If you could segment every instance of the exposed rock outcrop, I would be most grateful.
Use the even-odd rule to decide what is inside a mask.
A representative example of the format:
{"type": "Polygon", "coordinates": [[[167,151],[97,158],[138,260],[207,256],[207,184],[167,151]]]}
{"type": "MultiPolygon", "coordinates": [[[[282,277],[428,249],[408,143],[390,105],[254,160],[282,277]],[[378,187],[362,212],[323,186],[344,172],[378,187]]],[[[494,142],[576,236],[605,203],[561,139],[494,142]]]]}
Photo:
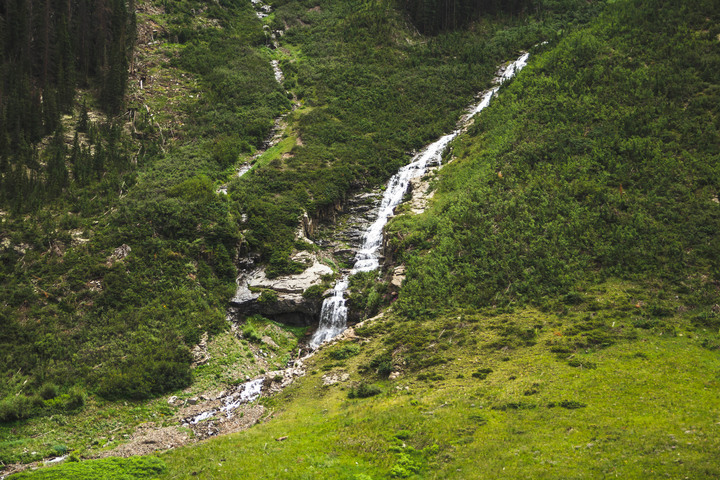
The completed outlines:
{"type": "Polygon", "coordinates": [[[302,251],[301,256],[311,265],[300,274],[272,278],[268,278],[264,269],[260,268],[241,274],[237,281],[238,285],[235,297],[231,301],[231,308],[236,316],[245,316],[257,314],[285,323],[306,326],[315,322],[320,312],[322,299],[302,297],[303,292],[312,286],[321,284],[323,276],[333,274],[332,269],[326,265],[322,264],[316,256],[302,251]],[[264,291],[272,291],[275,295],[262,295],[264,291]]]}

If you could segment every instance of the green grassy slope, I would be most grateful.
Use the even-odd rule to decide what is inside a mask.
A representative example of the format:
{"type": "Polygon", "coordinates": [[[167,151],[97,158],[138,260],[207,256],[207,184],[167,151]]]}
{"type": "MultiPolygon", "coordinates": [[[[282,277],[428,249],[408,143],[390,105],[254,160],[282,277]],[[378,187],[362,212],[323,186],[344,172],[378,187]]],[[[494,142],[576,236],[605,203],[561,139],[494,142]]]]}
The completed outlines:
{"type": "Polygon", "coordinates": [[[692,314],[669,315],[660,327],[649,327],[641,320],[653,317],[647,311],[648,294],[629,283],[612,282],[596,288],[579,298],[568,298],[563,312],[546,313],[533,309],[490,309],[462,312],[412,323],[389,314],[356,330],[358,339],[325,349],[309,361],[309,374],[275,398],[262,400],[273,413],[271,420],[244,432],[208,440],[198,445],[166,452],[160,456],[169,470],[159,478],[287,478],[361,479],[376,478],[597,478],[616,475],[623,478],[712,478],[720,474],[720,465],[715,454],[720,444],[720,410],[716,400],[720,368],[718,333],[695,326],[692,314]],[[349,381],[323,387],[323,375],[349,373],[349,381]],[[351,392],[373,394],[365,398],[351,398],[351,392]],[[388,380],[390,371],[400,372],[399,378],[388,380]],[[568,350],[568,342],[584,346],[568,350]]]}
{"type": "Polygon", "coordinates": [[[241,475],[256,478],[595,478],[612,475],[628,478],[664,477],[711,478],[720,473],[720,465],[715,454],[720,443],[720,409],[716,401],[720,364],[717,352],[706,348],[708,334],[698,332],[686,315],[667,318],[665,328],[648,329],[635,327],[633,321],[644,314],[635,305],[646,296],[629,284],[615,283],[604,285],[561,314],[549,314],[530,309],[507,311],[495,310],[430,319],[410,325],[398,319],[379,319],[357,333],[370,340],[359,351],[344,344],[324,352],[314,361],[310,375],[267,404],[276,411],[273,420],[248,431],[162,455],[169,468],[166,478],[236,478],[241,475]],[[380,394],[367,398],[348,398],[352,386],[363,382],[379,387],[380,394]],[[321,375],[349,372],[349,383],[323,387],[321,375]],[[565,339],[586,339],[586,345],[570,353],[560,348],[565,339]],[[599,326],[606,335],[602,344],[591,343],[599,326]],[[403,372],[397,380],[387,380],[389,369],[403,372]]]}
{"type": "Polygon", "coordinates": [[[716,304],[720,272],[720,209],[717,200],[720,189],[720,130],[718,112],[720,81],[720,52],[717,11],[711,1],[682,4],[659,2],[615,2],[592,27],[570,34],[554,48],[534,60],[454,148],[455,161],[441,172],[434,208],[421,217],[401,217],[390,227],[401,260],[409,262],[409,276],[399,302],[403,311],[412,316],[443,307],[496,304],[552,303],[554,297],[613,276],[663,282],[668,295],[676,289],[690,307],[716,304]]]}

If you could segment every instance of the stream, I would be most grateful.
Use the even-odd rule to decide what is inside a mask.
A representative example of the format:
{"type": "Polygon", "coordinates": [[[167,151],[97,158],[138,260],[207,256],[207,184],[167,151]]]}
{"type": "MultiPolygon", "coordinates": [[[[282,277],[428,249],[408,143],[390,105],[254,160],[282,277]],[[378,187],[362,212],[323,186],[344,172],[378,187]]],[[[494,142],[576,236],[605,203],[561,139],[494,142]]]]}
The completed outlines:
{"type": "MultiPolygon", "coordinates": [[[[252,163],[263,154],[268,149],[278,143],[281,138],[282,120],[288,115],[286,113],[275,119],[274,125],[263,146],[252,158],[252,163]]],[[[260,0],[250,0],[256,11],[257,18],[261,20],[269,15],[272,10],[271,6],[266,4],[260,0]]],[[[282,86],[284,81],[284,75],[280,67],[278,60],[271,60],[270,63],[276,81],[282,86]]],[[[277,37],[282,36],[283,31],[270,32],[269,27],[265,25],[264,30],[269,39],[273,49],[279,47],[277,37]]],[[[251,162],[244,162],[236,169],[236,176],[241,177],[251,170],[253,166],[251,162]]],[[[225,183],[217,189],[215,193],[228,195],[228,187],[225,183]]],[[[292,110],[297,109],[297,104],[293,104],[292,110]]]]}
{"type": "Polygon", "coordinates": [[[323,301],[318,328],[308,344],[313,350],[343,332],[347,326],[347,308],[345,304],[345,296],[349,283],[349,277],[359,272],[366,272],[378,269],[380,265],[380,253],[383,237],[383,230],[389,219],[393,217],[395,208],[402,202],[411,180],[424,175],[429,166],[441,165],[442,157],[449,143],[466,130],[474,116],[486,108],[503,83],[511,78],[527,64],[529,53],[525,53],[509,64],[495,80],[495,86],[484,93],[478,103],[470,106],[467,114],[461,118],[456,129],[423,149],[413,157],[410,163],[402,167],[388,182],[375,220],[365,231],[360,248],[357,252],[352,269],[337,282],[331,295],[323,301]]]}
{"type": "MultiPolygon", "coordinates": [[[[359,248],[355,255],[352,269],[338,280],[333,289],[332,294],[323,301],[318,328],[308,344],[313,351],[324,343],[333,339],[347,328],[347,309],[345,297],[351,276],[357,273],[377,270],[380,266],[380,261],[384,227],[394,215],[395,209],[403,200],[411,180],[423,176],[431,166],[441,166],[442,157],[451,141],[466,130],[474,117],[489,105],[491,100],[505,81],[511,78],[526,65],[529,55],[525,53],[500,71],[494,82],[494,86],[482,94],[478,103],[471,105],[459,121],[456,129],[427,146],[418,153],[389,180],[373,220],[363,233],[359,248]]],[[[262,394],[265,377],[258,377],[238,386],[233,393],[224,395],[219,398],[221,405],[186,418],[183,423],[188,426],[194,426],[211,418],[230,419],[237,408],[244,404],[255,401],[262,394]]],[[[270,7],[259,0],[252,0],[258,17],[262,18],[270,12],[270,7]]],[[[283,84],[283,74],[276,59],[271,64],[277,82],[283,84]]],[[[248,162],[238,167],[238,177],[244,174],[252,168],[248,162]]],[[[281,127],[278,118],[272,136],[276,138],[281,127]]],[[[290,376],[301,374],[296,368],[289,368],[290,376]]],[[[221,187],[220,192],[227,193],[226,188],[221,187]]],[[[275,34],[272,41],[276,47],[275,34]]],[[[293,367],[302,366],[301,361],[293,367]]]]}

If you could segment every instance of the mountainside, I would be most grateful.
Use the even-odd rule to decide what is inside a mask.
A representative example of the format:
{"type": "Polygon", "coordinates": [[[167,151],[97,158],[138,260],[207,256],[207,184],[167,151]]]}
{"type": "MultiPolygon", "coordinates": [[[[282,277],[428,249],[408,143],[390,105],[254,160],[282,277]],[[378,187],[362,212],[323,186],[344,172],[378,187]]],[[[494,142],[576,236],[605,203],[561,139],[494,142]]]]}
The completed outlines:
{"type": "MultiPolygon", "coordinates": [[[[513,2],[339,2],[279,0],[270,4],[237,2],[136,2],[138,42],[130,53],[133,65],[126,99],[132,120],[102,114],[102,84],[92,87],[46,139],[35,138],[36,156],[57,155],[127,155],[127,168],[101,167],[85,181],[75,168],[51,203],[2,213],[2,255],[0,461],[26,463],[71,452],[71,459],[154,451],[122,449],[122,443],[141,444],[145,431],[174,431],[174,446],[213,436],[185,420],[204,411],[195,402],[210,404],[246,380],[265,374],[262,396],[237,411],[241,431],[148,457],[63,463],[10,478],[349,478],[594,478],[602,476],[704,478],[720,477],[720,406],[716,400],[720,379],[720,12],[715,1],[513,2]],[[529,49],[531,60],[445,153],[443,166],[413,185],[428,207],[420,214],[416,203],[401,205],[386,229],[383,273],[364,272],[351,278],[349,306],[361,323],[288,370],[308,330],[237,312],[232,329],[225,318],[237,270],[261,264],[268,279],[304,271],[311,255],[333,272],[301,296],[318,298],[349,266],[335,234],[347,222],[348,204],[372,195],[415,151],[453,129],[467,104],[490,84],[498,65],[529,49]],[[296,236],[302,215],[318,225],[308,239],[296,236]],[[100,206],[91,198],[106,192],[100,206]]],[[[257,301],[273,304],[281,290],[262,288],[257,301]]],[[[19,164],[1,151],[13,167],[0,172],[5,183],[19,164]]],[[[224,431],[216,408],[204,420],[224,431]]]]}
{"type": "MultiPolygon", "coordinates": [[[[379,186],[407,157],[407,150],[418,148],[452,125],[474,94],[488,83],[496,65],[518,48],[535,42],[561,22],[562,7],[547,22],[534,17],[491,17],[474,32],[454,32],[424,39],[412,30],[399,11],[382,2],[363,4],[362,9],[336,2],[309,5],[277,2],[277,12],[260,20],[251,3],[235,2],[207,5],[199,1],[115,3],[120,14],[134,7],[131,25],[137,25],[137,42],[124,61],[132,66],[125,111],[121,116],[103,103],[103,87],[90,82],[57,125],[47,125],[47,138],[27,137],[28,155],[3,152],[3,181],[12,186],[34,184],[33,191],[51,188],[32,179],[62,180],[48,198],[5,189],[8,212],[2,211],[2,294],[0,342],[3,356],[0,419],[23,419],[45,411],[37,393],[43,386],[82,398],[86,392],[108,398],[143,399],[191,384],[191,349],[205,333],[213,335],[228,328],[225,311],[234,289],[235,261],[258,254],[270,277],[302,271],[306,266],[290,257],[309,246],[294,239],[302,212],[321,218],[346,200],[350,191],[379,186]],[[276,118],[290,111],[281,143],[265,152],[276,118]],[[285,75],[283,87],[275,79],[271,59],[280,65],[285,75]],[[235,172],[245,163],[254,167],[240,179],[235,172]],[[283,46],[274,46],[282,31],[283,46]]],[[[23,42],[6,41],[6,70],[22,55],[23,42]]],[[[87,32],[77,26],[86,17],[74,16],[69,43],[81,45],[87,32]]],[[[578,9],[571,21],[585,21],[595,10],[590,6],[578,9]]],[[[84,2],[70,2],[71,11],[83,12],[84,2]]],[[[63,16],[49,14],[62,32],[63,16]]],[[[12,22],[14,10],[6,10],[2,22],[12,22]]],[[[113,10],[99,3],[100,14],[113,10]]],[[[33,2],[16,2],[29,9],[33,2]]]]}

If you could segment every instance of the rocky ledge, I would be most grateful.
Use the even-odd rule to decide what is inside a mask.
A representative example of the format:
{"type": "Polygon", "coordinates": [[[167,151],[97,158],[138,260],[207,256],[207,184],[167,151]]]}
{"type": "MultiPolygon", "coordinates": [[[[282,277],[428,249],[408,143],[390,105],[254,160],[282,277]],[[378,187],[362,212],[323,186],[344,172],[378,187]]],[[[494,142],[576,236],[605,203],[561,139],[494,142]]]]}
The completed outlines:
{"type": "Polygon", "coordinates": [[[308,252],[300,252],[292,259],[311,265],[301,273],[269,279],[262,267],[243,272],[238,278],[236,295],[231,300],[231,313],[241,316],[246,316],[256,314],[287,324],[306,326],[317,322],[323,299],[316,296],[303,297],[303,293],[310,287],[321,284],[324,276],[333,274],[332,268],[320,262],[316,255],[308,252]]]}

